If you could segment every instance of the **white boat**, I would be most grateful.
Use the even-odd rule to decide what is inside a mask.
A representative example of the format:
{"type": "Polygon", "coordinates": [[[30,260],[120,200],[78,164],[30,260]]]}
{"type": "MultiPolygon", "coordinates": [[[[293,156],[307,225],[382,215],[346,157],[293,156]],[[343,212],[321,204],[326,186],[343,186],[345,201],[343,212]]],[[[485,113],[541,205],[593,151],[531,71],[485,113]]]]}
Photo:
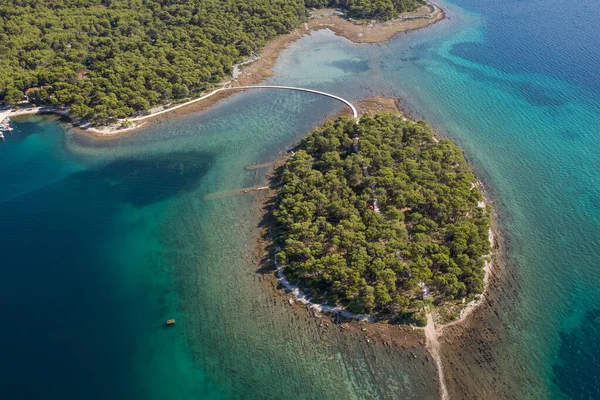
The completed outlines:
{"type": "Polygon", "coordinates": [[[4,139],[4,136],[2,132],[0,132],[0,139],[4,139]]]}

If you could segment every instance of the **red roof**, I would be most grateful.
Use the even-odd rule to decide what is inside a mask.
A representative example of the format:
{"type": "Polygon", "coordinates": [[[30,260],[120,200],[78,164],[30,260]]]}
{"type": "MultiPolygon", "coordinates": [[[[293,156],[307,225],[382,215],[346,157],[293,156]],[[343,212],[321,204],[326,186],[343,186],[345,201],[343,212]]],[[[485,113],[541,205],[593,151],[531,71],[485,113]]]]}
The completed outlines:
{"type": "Polygon", "coordinates": [[[27,95],[35,91],[38,91],[42,89],[39,87],[33,87],[31,88],[30,88],[25,91],[25,95],[27,95]]]}

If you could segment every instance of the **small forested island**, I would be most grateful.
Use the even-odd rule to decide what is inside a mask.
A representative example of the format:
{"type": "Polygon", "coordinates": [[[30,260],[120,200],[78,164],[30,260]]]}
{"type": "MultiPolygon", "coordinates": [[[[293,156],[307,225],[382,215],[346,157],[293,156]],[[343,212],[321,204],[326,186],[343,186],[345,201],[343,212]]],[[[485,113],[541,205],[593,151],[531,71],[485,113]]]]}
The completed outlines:
{"type": "Polygon", "coordinates": [[[54,0],[0,0],[0,102],[12,106],[27,102],[38,105],[50,104],[67,109],[71,116],[97,124],[109,123],[117,119],[145,113],[153,106],[196,96],[230,76],[234,65],[257,52],[271,39],[296,28],[309,17],[311,7],[340,7],[351,17],[387,20],[395,17],[401,12],[413,10],[423,4],[422,0],[54,0]]]}
{"type": "Polygon", "coordinates": [[[373,117],[365,115],[358,124],[350,118],[342,117],[315,130],[301,141],[294,155],[287,160],[273,214],[276,225],[275,239],[280,249],[277,256],[288,280],[297,284],[314,302],[343,306],[355,313],[377,314],[379,318],[401,323],[425,324],[424,310],[429,306],[456,305],[456,309],[484,291],[484,258],[489,252],[490,209],[485,204],[475,176],[466,162],[460,149],[448,139],[436,140],[428,124],[422,121],[414,122],[392,114],[380,114],[373,117]]]}

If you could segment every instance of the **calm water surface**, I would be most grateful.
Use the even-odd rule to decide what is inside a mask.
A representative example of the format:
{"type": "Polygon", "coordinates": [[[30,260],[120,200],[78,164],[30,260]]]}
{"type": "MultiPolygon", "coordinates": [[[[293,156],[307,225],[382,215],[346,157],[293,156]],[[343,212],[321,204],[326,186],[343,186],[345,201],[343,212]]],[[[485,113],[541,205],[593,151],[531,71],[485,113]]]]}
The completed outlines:
{"type": "MultiPolygon", "coordinates": [[[[92,143],[73,135],[51,118],[22,119],[0,147],[0,308],[3,312],[0,329],[0,397],[5,398],[120,399],[263,398],[436,398],[432,366],[404,351],[368,350],[356,343],[329,343],[314,325],[300,319],[265,293],[252,247],[258,221],[255,200],[249,196],[205,198],[207,194],[263,183],[264,175],[244,170],[245,165],[270,161],[330,114],[342,108],[334,101],[301,93],[257,92],[233,96],[206,113],[183,117],[116,141],[92,143]],[[174,330],[161,327],[167,318],[178,319],[174,330]]],[[[600,294],[600,136],[600,78],[600,32],[595,28],[600,6],[594,1],[522,1],[462,0],[447,5],[450,18],[427,30],[402,35],[386,45],[356,45],[325,30],[298,41],[282,54],[270,82],[315,88],[353,99],[374,95],[401,97],[412,111],[461,145],[498,206],[502,231],[512,240],[507,255],[520,282],[518,300],[502,320],[510,340],[499,349],[531,378],[523,393],[530,398],[600,398],[600,309],[597,305],[600,294]]],[[[512,372],[510,363],[499,368],[500,378],[512,372]]]]}

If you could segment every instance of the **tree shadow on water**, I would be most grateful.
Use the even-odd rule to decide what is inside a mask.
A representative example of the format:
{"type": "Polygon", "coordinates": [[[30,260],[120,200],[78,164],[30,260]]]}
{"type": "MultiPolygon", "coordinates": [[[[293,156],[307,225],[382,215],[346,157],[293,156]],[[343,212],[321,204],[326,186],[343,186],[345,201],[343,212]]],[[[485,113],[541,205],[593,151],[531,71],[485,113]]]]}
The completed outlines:
{"type": "Polygon", "coordinates": [[[266,197],[261,205],[262,216],[257,226],[261,232],[258,245],[258,249],[261,255],[259,262],[259,268],[255,271],[260,274],[270,274],[274,272],[276,268],[274,261],[277,238],[277,227],[274,219],[273,212],[276,206],[278,194],[281,184],[285,167],[284,163],[278,163],[268,178],[268,184],[269,188],[266,197]]]}
{"type": "Polygon", "coordinates": [[[96,181],[105,189],[122,202],[131,204],[137,207],[142,207],[166,200],[179,194],[193,190],[207,173],[213,163],[214,157],[210,154],[195,152],[177,152],[142,158],[131,158],[114,161],[104,165],[97,169],[85,171],[78,174],[77,179],[96,181]]]}

